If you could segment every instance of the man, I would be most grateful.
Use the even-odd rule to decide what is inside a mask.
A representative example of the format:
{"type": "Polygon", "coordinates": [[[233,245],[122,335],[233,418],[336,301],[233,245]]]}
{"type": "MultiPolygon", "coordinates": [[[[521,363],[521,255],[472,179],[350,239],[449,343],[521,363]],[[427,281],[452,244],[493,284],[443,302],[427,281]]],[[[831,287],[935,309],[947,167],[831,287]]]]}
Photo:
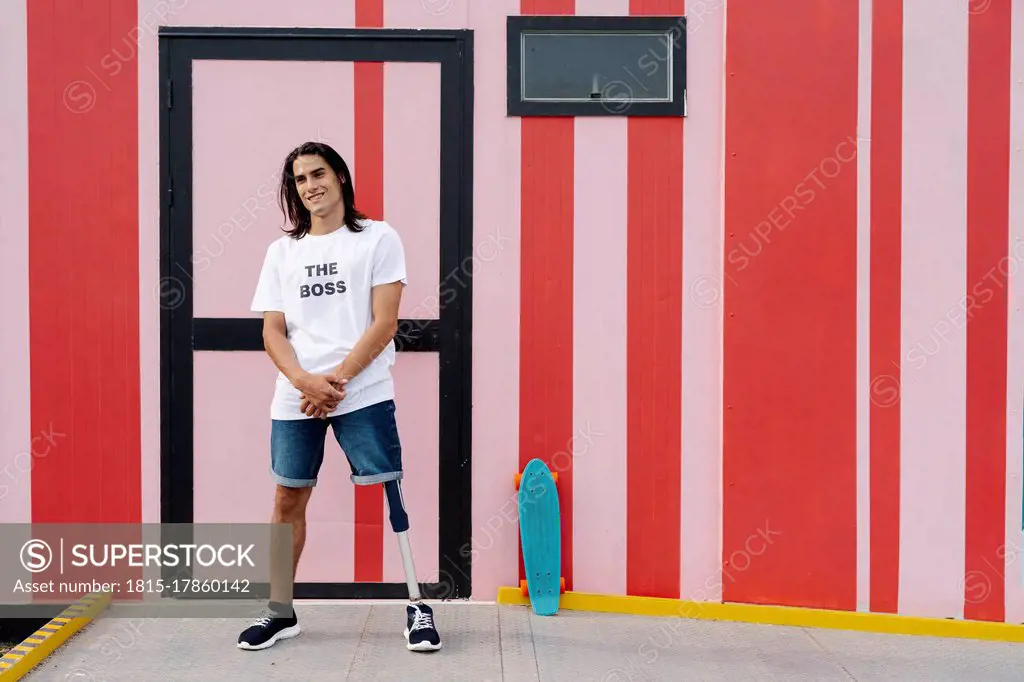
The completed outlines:
{"type": "MultiPolygon", "coordinates": [[[[398,538],[409,590],[405,636],[409,650],[422,651],[442,648],[430,607],[421,601],[408,535],[409,526],[400,488],[402,473],[401,447],[395,418],[394,385],[390,370],[395,360],[394,337],[403,287],[407,283],[403,245],[397,232],[385,222],[371,220],[356,209],[351,173],[341,156],[327,144],[308,142],[293,150],[285,160],[280,188],[281,205],[293,227],[268,247],[251,308],[264,314],[263,336],[266,351],[280,371],[271,407],[271,474],[277,485],[272,523],[290,523],[293,530],[293,581],[305,539],[305,511],[323,459],[326,433],[329,426],[348,459],[354,485],[384,485],[391,526],[398,538]]],[[[278,582],[273,581],[269,612],[240,634],[238,647],[261,650],[300,633],[297,616],[287,604],[278,582]]]]}

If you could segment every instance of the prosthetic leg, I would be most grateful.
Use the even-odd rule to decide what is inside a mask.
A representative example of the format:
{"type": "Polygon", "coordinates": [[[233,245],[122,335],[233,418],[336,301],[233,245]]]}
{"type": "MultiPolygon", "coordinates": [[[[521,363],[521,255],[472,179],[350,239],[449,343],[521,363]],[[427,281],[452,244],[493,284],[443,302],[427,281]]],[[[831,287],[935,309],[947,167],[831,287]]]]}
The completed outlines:
{"type": "Polygon", "coordinates": [[[393,480],[384,483],[386,497],[391,525],[397,536],[408,586],[410,602],[416,603],[421,600],[413,558],[408,538],[409,523],[407,514],[405,510],[399,481],[393,480]]]}
{"type": "Polygon", "coordinates": [[[391,525],[397,536],[403,562],[409,593],[409,602],[407,606],[407,622],[404,634],[407,640],[407,649],[414,651],[433,651],[441,648],[441,641],[433,621],[433,613],[431,607],[422,603],[410,544],[408,538],[409,523],[403,500],[399,480],[392,480],[384,483],[385,493],[391,525]]]}

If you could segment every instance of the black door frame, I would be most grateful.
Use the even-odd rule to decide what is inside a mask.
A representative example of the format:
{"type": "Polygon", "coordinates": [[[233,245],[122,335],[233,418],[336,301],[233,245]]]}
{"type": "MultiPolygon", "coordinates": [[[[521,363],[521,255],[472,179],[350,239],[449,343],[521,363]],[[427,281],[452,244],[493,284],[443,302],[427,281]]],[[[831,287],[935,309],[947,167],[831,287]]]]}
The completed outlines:
{"type": "MultiPolygon", "coordinates": [[[[159,32],[160,91],[161,275],[161,319],[161,521],[166,524],[193,524],[193,381],[194,351],[263,351],[260,318],[193,318],[192,267],[192,63],[201,59],[403,62],[440,62],[441,76],[440,183],[440,287],[451,287],[448,276],[472,257],[473,31],[447,30],[162,27],[159,32]]],[[[401,319],[395,345],[399,352],[439,352],[439,579],[420,585],[426,598],[468,598],[471,593],[471,378],[472,282],[458,277],[459,287],[448,296],[440,295],[439,320],[401,319]]],[[[407,599],[407,583],[297,583],[294,587],[294,598],[366,598],[407,599]]]]}

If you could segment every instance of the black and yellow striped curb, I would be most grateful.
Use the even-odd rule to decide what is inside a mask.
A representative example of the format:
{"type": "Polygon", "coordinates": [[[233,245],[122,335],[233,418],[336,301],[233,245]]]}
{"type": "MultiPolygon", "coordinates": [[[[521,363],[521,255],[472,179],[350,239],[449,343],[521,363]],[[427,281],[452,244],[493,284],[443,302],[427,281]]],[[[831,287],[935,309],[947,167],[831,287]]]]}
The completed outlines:
{"type": "Polygon", "coordinates": [[[0,682],[10,682],[21,679],[74,634],[80,630],[108,606],[112,595],[108,592],[90,594],[81,598],[1,657],[0,658],[0,682]]]}

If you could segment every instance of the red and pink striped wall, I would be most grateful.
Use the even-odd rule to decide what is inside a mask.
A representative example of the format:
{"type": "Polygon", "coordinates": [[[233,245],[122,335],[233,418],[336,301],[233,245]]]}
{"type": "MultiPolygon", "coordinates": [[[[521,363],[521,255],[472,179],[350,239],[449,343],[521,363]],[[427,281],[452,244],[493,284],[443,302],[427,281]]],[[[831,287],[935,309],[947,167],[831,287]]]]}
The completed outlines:
{"type": "MultiPolygon", "coordinates": [[[[30,0],[5,5],[0,23],[1,128],[9,133],[0,162],[0,289],[5,313],[0,431],[0,521],[156,522],[160,519],[159,252],[159,128],[157,25],[467,28],[475,31],[474,222],[480,262],[473,266],[473,597],[491,600],[498,586],[517,584],[519,565],[512,474],[538,456],[561,472],[566,588],[578,591],[802,606],[1014,622],[1023,622],[1024,334],[1017,275],[1024,247],[1024,0],[807,0],[584,0],[313,0],[297,4],[232,0],[99,0],[89,4],[30,0]],[[505,18],[517,14],[637,15],[687,14],[687,118],[508,118],[505,113],[505,18]]],[[[275,234],[274,202],[229,240],[221,226],[250,197],[262,198],[282,151],[317,134],[350,157],[363,210],[392,222],[410,247],[409,314],[436,291],[438,71],[427,64],[263,65],[212,63],[195,74],[196,206],[195,245],[209,244],[209,267],[195,277],[196,314],[245,318],[262,251],[275,234]],[[281,95],[304,77],[318,83],[308,108],[281,95]]],[[[274,370],[260,353],[200,354],[196,362],[196,521],[262,521],[269,517],[265,411],[274,370]]],[[[299,580],[403,580],[378,491],[353,491],[336,447],[311,510],[310,538],[299,580]]],[[[417,562],[426,580],[437,567],[437,405],[412,399],[437,382],[436,356],[403,353],[396,368],[417,562]]]]}

